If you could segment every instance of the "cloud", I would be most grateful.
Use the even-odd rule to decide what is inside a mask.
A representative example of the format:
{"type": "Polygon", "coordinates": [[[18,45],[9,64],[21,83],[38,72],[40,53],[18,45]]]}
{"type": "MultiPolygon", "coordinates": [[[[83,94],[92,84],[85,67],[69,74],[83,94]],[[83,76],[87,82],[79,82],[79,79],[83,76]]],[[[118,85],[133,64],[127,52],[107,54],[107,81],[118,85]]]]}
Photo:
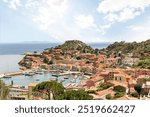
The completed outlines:
{"type": "Polygon", "coordinates": [[[131,25],[126,28],[130,29],[132,31],[139,32],[145,28],[143,26],[135,25],[131,25]]]}
{"type": "MultiPolygon", "coordinates": [[[[26,16],[30,18],[34,24],[33,23],[34,26],[39,28],[42,32],[47,34],[52,38],[53,38],[55,42],[55,39],[61,41],[72,39],[79,39],[86,42],[91,41],[97,37],[101,38],[105,33],[106,35],[106,30],[110,28],[110,24],[96,24],[94,16],[90,14],[87,15],[83,14],[76,14],[76,12],[73,16],[71,7],[72,8],[69,0],[27,0],[25,1],[20,3],[22,8],[21,7],[21,12],[26,16]]],[[[6,4],[10,3],[10,0],[4,0],[6,4]]],[[[21,6],[19,5],[15,7],[19,12],[18,6],[21,6]]],[[[16,3],[15,3],[16,5],[18,4],[16,3]]],[[[14,1],[16,0],[12,0],[14,1]]]]}
{"type": "Polygon", "coordinates": [[[141,15],[142,13],[143,11],[144,13],[145,8],[150,6],[150,0],[103,0],[103,1],[99,3],[99,5],[97,9],[98,12],[103,14],[105,15],[105,19],[106,19],[111,22],[121,22],[126,21],[132,19],[133,19],[137,16],[141,15]]]}
{"type": "Polygon", "coordinates": [[[80,28],[85,29],[89,28],[96,27],[96,24],[93,22],[95,22],[93,16],[91,15],[86,15],[88,16],[81,14],[80,15],[73,17],[75,18],[75,22],[80,28]]]}
{"type": "Polygon", "coordinates": [[[110,28],[112,24],[113,23],[109,23],[104,25],[99,25],[99,29],[98,29],[102,34],[103,35],[107,34],[106,33],[106,30],[110,28]]]}
{"type": "Polygon", "coordinates": [[[20,0],[3,0],[3,2],[5,2],[8,6],[8,7],[13,9],[16,10],[17,10],[20,5],[21,7],[21,3],[20,0]]]}
{"type": "MultiPolygon", "coordinates": [[[[34,22],[39,24],[41,29],[43,30],[47,30],[51,25],[62,21],[64,17],[67,12],[68,7],[67,2],[67,0],[47,0],[43,2],[42,1],[42,5],[37,7],[36,10],[37,10],[37,14],[34,15],[32,19],[34,22]]],[[[31,7],[33,7],[33,5],[38,5],[38,2],[35,3],[37,4],[33,4],[33,1],[27,4],[27,5],[31,7]]]]}
{"type": "Polygon", "coordinates": [[[147,39],[150,39],[150,21],[145,22],[144,24],[138,25],[133,25],[127,26],[127,29],[130,30],[128,35],[130,35],[130,37],[128,37],[128,40],[131,41],[135,41],[135,40],[139,42],[147,39]]]}
{"type": "Polygon", "coordinates": [[[103,24],[96,24],[95,21],[94,17],[91,15],[87,15],[79,14],[79,15],[74,17],[75,21],[76,24],[82,29],[93,29],[93,30],[98,32],[103,35],[107,34],[106,33],[106,30],[110,28],[112,24],[113,23],[103,24]]]}

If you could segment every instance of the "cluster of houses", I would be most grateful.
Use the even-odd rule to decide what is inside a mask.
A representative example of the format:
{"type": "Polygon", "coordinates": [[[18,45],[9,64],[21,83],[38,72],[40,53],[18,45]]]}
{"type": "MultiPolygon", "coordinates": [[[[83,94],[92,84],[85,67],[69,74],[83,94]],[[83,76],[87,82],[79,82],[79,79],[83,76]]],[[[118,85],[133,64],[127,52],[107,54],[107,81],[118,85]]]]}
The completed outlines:
{"type": "MultiPolygon", "coordinates": [[[[85,53],[81,53],[77,50],[73,50],[65,52],[64,52],[59,48],[55,49],[51,48],[53,49],[48,49],[44,51],[44,52],[40,54],[36,53],[30,54],[26,54],[25,58],[19,63],[22,65],[26,65],[33,68],[34,67],[39,67],[44,66],[44,68],[51,70],[77,71],[85,74],[90,76],[90,79],[81,84],[83,86],[80,88],[84,88],[86,90],[94,90],[96,91],[100,83],[110,82],[111,83],[115,85],[119,85],[123,86],[127,88],[128,92],[134,92],[134,85],[139,82],[142,86],[143,92],[147,94],[148,99],[150,96],[150,82],[144,79],[149,79],[150,77],[150,70],[148,69],[135,69],[131,67],[135,64],[135,63],[139,61],[139,57],[130,53],[124,56],[116,57],[112,55],[108,57],[104,54],[100,54],[96,55],[96,54],[85,53]],[[118,67],[118,65],[122,66],[126,66],[124,67],[118,67]]],[[[105,91],[107,92],[98,91],[98,96],[95,97],[102,97],[107,94],[110,93],[114,93],[112,89],[109,89],[105,91]]]]}

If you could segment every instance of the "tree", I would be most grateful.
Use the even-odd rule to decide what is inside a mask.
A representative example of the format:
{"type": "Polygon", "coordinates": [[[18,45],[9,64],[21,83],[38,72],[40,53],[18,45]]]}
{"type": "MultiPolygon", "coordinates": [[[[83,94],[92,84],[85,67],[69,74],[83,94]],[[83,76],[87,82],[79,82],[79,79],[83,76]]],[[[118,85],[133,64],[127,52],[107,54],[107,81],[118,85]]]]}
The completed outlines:
{"type": "Polygon", "coordinates": [[[55,99],[56,99],[64,93],[64,88],[62,84],[57,82],[58,81],[53,80],[52,81],[48,81],[40,83],[37,85],[35,86],[37,87],[34,87],[33,91],[42,93],[43,94],[47,95],[47,98],[46,99],[50,100],[51,99],[51,95],[55,101],[55,99]]]}
{"type": "Polygon", "coordinates": [[[113,84],[108,82],[104,82],[106,83],[100,83],[98,87],[98,90],[104,90],[109,88],[113,86],[113,84]]]}
{"type": "Polygon", "coordinates": [[[139,84],[136,84],[135,83],[134,88],[137,92],[140,96],[140,94],[142,89],[142,86],[139,84]]]}
{"type": "Polygon", "coordinates": [[[90,100],[94,98],[86,92],[85,91],[77,90],[79,91],[74,90],[70,90],[70,91],[63,92],[65,93],[59,97],[59,99],[64,100],[90,100]]]}
{"type": "Polygon", "coordinates": [[[139,97],[139,94],[137,92],[133,92],[132,91],[131,96],[135,97],[139,97]]]}
{"type": "Polygon", "coordinates": [[[110,100],[114,98],[110,95],[112,94],[107,94],[106,97],[106,99],[110,100]]]}
{"type": "Polygon", "coordinates": [[[49,64],[54,64],[54,60],[52,58],[50,62],[49,60],[49,64]]]}
{"type": "Polygon", "coordinates": [[[94,54],[98,55],[99,53],[99,49],[96,48],[94,51],[94,54]]]}
{"type": "Polygon", "coordinates": [[[117,92],[126,92],[126,88],[122,86],[118,85],[119,86],[115,86],[113,90],[117,92]]]}
{"type": "Polygon", "coordinates": [[[0,82],[0,99],[3,100],[8,99],[9,91],[9,89],[1,79],[0,82]]]}
{"type": "Polygon", "coordinates": [[[126,94],[123,92],[116,92],[114,96],[114,98],[119,98],[124,96],[126,94]]]}

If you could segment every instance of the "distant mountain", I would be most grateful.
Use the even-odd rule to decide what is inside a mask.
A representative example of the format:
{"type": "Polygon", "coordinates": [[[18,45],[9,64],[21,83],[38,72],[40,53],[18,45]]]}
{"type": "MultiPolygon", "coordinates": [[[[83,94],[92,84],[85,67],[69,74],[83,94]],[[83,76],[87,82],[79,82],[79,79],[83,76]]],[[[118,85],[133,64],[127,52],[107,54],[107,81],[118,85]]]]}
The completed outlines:
{"type": "Polygon", "coordinates": [[[56,47],[56,48],[60,48],[64,51],[72,51],[77,50],[81,52],[82,53],[93,53],[94,51],[94,49],[88,45],[82,42],[83,41],[75,40],[71,40],[67,41],[63,44],[56,47]]]}
{"type": "Polygon", "coordinates": [[[148,40],[137,43],[137,42],[128,43],[123,41],[119,42],[114,42],[116,43],[110,44],[107,48],[100,50],[103,51],[104,51],[108,53],[109,54],[111,54],[113,52],[121,52],[125,54],[128,53],[150,53],[150,39],[148,39],[148,40]]]}

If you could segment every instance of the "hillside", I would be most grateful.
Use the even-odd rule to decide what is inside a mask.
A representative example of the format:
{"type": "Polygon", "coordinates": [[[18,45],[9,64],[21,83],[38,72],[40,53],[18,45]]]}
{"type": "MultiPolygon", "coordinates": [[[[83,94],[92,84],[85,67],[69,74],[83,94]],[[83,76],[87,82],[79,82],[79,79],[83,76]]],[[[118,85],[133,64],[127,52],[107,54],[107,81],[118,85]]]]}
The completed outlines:
{"type": "Polygon", "coordinates": [[[123,41],[119,42],[115,42],[115,43],[109,45],[106,49],[102,49],[101,51],[104,51],[108,53],[108,55],[112,53],[113,52],[117,52],[117,53],[121,51],[121,52],[125,54],[128,53],[142,53],[140,54],[145,53],[150,53],[150,38],[149,40],[138,43],[136,42],[128,43],[123,41]]]}
{"type": "Polygon", "coordinates": [[[94,51],[94,49],[88,45],[82,42],[83,41],[75,40],[71,40],[67,41],[63,44],[56,47],[54,48],[60,48],[64,51],[72,51],[77,50],[81,52],[79,53],[93,53],[94,51]]]}

